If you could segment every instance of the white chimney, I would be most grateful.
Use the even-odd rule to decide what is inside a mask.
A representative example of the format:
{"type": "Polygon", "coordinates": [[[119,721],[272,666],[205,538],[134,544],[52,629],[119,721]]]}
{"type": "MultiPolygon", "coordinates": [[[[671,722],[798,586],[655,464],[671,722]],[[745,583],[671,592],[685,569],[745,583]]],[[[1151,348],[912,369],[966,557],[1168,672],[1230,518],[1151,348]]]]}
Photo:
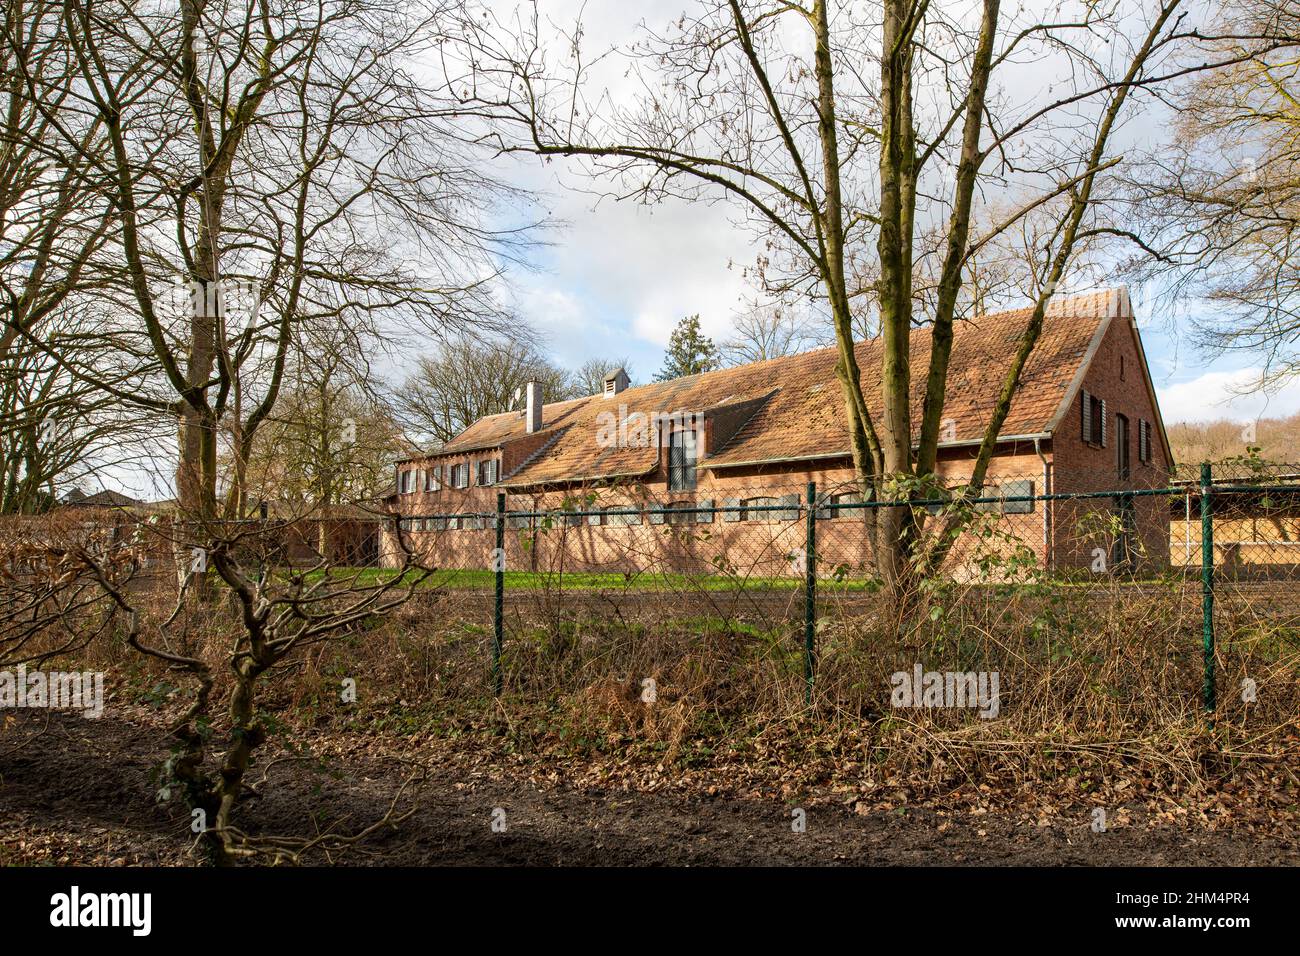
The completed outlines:
{"type": "Polygon", "coordinates": [[[542,396],[540,383],[531,380],[526,387],[526,402],[525,417],[527,434],[539,431],[542,426],[542,396]]]}

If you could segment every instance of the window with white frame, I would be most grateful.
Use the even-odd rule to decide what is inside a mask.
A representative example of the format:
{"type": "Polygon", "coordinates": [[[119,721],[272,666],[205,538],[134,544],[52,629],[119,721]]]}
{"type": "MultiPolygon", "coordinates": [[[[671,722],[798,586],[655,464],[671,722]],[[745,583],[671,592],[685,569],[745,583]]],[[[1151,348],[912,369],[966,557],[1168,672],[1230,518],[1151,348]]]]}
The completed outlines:
{"type": "Polygon", "coordinates": [[[415,469],[405,469],[399,472],[399,494],[412,494],[416,489],[416,475],[417,473],[415,469]]]}
{"type": "Polygon", "coordinates": [[[499,480],[500,460],[493,458],[478,461],[476,467],[476,484],[483,486],[495,485],[499,480]]]}
{"type": "Polygon", "coordinates": [[[424,490],[427,492],[433,492],[441,489],[442,465],[435,465],[426,469],[424,473],[424,490]]]}

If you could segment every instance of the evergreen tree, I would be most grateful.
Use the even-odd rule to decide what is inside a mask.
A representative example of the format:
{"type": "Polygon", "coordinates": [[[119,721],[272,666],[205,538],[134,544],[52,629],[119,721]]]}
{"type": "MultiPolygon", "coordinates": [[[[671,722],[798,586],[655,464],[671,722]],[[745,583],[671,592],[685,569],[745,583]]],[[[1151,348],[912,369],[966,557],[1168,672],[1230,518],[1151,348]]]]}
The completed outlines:
{"type": "Polygon", "coordinates": [[[660,382],[717,369],[721,365],[718,350],[710,338],[702,334],[700,327],[700,318],[698,314],[681,319],[671,335],[663,366],[654,379],[660,382]]]}

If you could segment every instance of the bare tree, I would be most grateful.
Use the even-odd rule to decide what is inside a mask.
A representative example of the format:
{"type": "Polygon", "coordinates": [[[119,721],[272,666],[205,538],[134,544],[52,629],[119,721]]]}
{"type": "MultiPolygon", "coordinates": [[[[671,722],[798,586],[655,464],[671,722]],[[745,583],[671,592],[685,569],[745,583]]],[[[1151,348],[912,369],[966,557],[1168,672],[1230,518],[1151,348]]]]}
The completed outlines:
{"type": "MultiPolygon", "coordinates": [[[[56,386],[177,427],[175,483],[183,524],[157,523],[175,553],[202,553],[208,566],[183,575],[173,614],[159,622],[136,610],[137,593],[97,549],[37,554],[57,579],[69,560],[83,583],[89,575],[116,608],[104,630],[124,633],[129,647],[192,679],[194,695],[172,729],[180,748],[167,768],[193,807],[207,814],[206,839],[223,862],[257,848],[237,829],[236,814],[249,789],[243,777],[266,732],[256,697],[262,677],[324,641],[355,634],[400,604],[420,579],[413,557],[379,581],[338,574],[326,564],[289,575],[261,575],[250,558],[270,561],[288,528],[243,521],[252,456],[277,409],[292,411],[299,361],[322,339],[347,358],[405,344],[416,329],[451,335],[463,329],[507,330],[493,291],[505,262],[525,242],[526,230],[492,228],[495,205],[526,198],[489,177],[467,130],[473,118],[449,92],[428,82],[427,58],[459,18],[460,0],[163,0],[70,0],[9,5],[1,39],[9,85],[32,120],[6,126],[1,171],[24,188],[20,210],[29,238],[16,253],[9,244],[16,218],[7,210],[0,268],[6,298],[5,355],[57,368],[56,386]],[[190,599],[222,579],[241,630],[234,642],[209,655],[212,617],[190,599]],[[231,463],[223,516],[218,453],[225,447],[231,463]],[[222,744],[209,728],[223,702],[229,733],[222,744]],[[81,325],[40,324],[43,316],[86,316],[81,325]],[[37,20],[52,38],[47,45],[28,42],[37,20]],[[220,767],[204,765],[209,747],[220,748],[220,767]],[[44,277],[39,273],[43,241],[52,249],[44,277]],[[233,680],[227,699],[219,674],[233,680]]],[[[349,407],[326,368],[322,430],[337,431],[349,407]]],[[[32,624],[60,628],[75,623],[44,590],[28,588],[24,600],[45,602],[32,624]]],[[[331,463],[321,471],[317,492],[338,498],[347,480],[331,463]]],[[[88,590],[64,598],[65,610],[93,600],[88,590]]]]}
{"type": "Polygon", "coordinates": [[[1145,263],[1139,273],[1171,286],[1176,297],[1205,299],[1196,330],[1196,342],[1211,355],[1236,353],[1263,363],[1262,387],[1277,386],[1300,375],[1300,143],[1300,80],[1295,69],[1300,47],[1300,8],[1288,0],[1246,3],[1228,0],[1215,8],[1224,38],[1214,45],[1218,56],[1229,61],[1222,69],[1195,76],[1171,94],[1177,136],[1160,150],[1160,165],[1167,173],[1153,181],[1133,182],[1134,217],[1150,223],[1163,257],[1145,263]]]}
{"type": "MultiPolygon", "coordinates": [[[[1045,20],[1034,11],[1004,13],[998,0],[953,7],[920,0],[773,2],[714,0],[700,4],[664,31],[647,30],[629,49],[595,57],[583,49],[581,24],[552,42],[536,10],[507,24],[478,21],[466,24],[465,75],[457,87],[508,128],[496,134],[499,149],[573,158],[612,182],[614,195],[647,201],[725,197],[741,222],[768,238],[758,275],[771,292],[803,291],[823,303],[832,319],[853,464],[866,494],[905,502],[934,475],[954,328],[967,295],[968,266],[985,245],[1036,210],[1048,210],[1055,227],[1035,251],[1040,282],[1027,292],[1033,306],[978,449],[970,491],[979,490],[1026,362],[1038,341],[1048,303],[1064,281],[1079,240],[1102,234],[1135,239],[1126,221],[1109,219],[1102,186],[1125,157],[1111,154],[1111,137],[1134,90],[1158,89],[1189,68],[1174,57],[1199,36],[1178,17],[1179,0],[1141,4],[1105,3],[1045,20]],[[865,298],[876,314],[880,341],[879,395],[865,395],[854,345],[855,300],[865,298]],[[918,323],[930,326],[931,347],[919,411],[912,408],[910,333],[918,323]],[[611,56],[632,80],[630,97],[590,84],[587,75],[594,62],[610,72],[611,56]],[[1007,214],[976,232],[976,203],[1004,202],[1007,214]],[[1038,65],[1031,82],[1024,71],[1027,61],[1038,65]]],[[[894,594],[906,594],[920,539],[921,510],[895,506],[876,513],[876,564],[894,594]]]]}
{"type": "Polygon", "coordinates": [[[75,59],[61,32],[62,5],[36,0],[14,0],[5,6],[0,29],[0,231],[0,465],[3,469],[0,513],[31,513],[51,505],[61,486],[87,482],[110,449],[119,462],[130,457],[142,416],[123,413],[108,397],[74,380],[50,353],[82,351],[103,316],[95,300],[120,267],[112,258],[113,219],[96,181],[83,164],[67,161],[71,151],[102,157],[108,145],[102,124],[86,123],[64,130],[50,112],[76,102],[78,91],[75,59]],[[38,71],[42,104],[24,69],[38,71]]]}
{"type": "MultiPolygon", "coordinates": [[[[240,559],[239,552],[262,557],[289,525],[253,526],[234,522],[216,530],[205,553],[234,597],[239,611],[240,635],[218,663],[234,680],[225,704],[230,731],[214,768],[206,760],[213,743],[207,729],[219,701],[214,698],[217,664],[186,648],[190,643],[176,636],[184,594],[172,614],[162,621],[148,621],[133,603],[133,597],[110,563],[83,549],[76,556],[125,620],[125,642],[137,652],[161,662],[193,682],[193,699],[170,729],[179,746],[166,766],[163,795],[177,789],[199,815],[201,837],[215,862],[225,864],[252,857],[279,863],[318,843],[246,834],[238,825],[238,811],[251,792],[244,778],[268,735],[256,705],[261,682],[268,672],[332,641],[343,639],[403,604],[430,573],[405,546],[402,563],[376,582],[360,581],[360,573],[341,573],[323,560],[314,568],[282,578],[257,574],[240,559]]],[[[391,806],[378,825],[397,820],[391,806]]],[[[370,826],[343,844],[373,831],[370,826]]],[[[329,833],[326,846],[341,839],[329,833]]]]}
{"type": "Polygon", "coordinates": [[[604,386],[604,378],[621,368],[632,379],[631,363],[627,356],[611,358],[593,358],[587,360],[571,373],[571,390],[574,397],[602,394],[604,386]]]}
{"type": "Polygon", "coordinates": [[[293,340],[302,323],[331,321],[348,328],[382,330],[397,340],[414,328],[500,327],[490,287],[522,233],[488,228],[488,209],[509,191],[482,173],[467,147],[458,103],[417,81],[417,59],[436,46],[459,3],[262,0],[249,4],[188,0],[147,8],[120,0],[72,0],[60,7],[59,31],[75,67],[75,98],[50,99],[42,64],[7,36],[27,98],[59,137],[59,162],[95,184],[111,208],[112,237],[121,263],[113,277],[121,311],[99,341],[134,365],[111,377],[81,355],[50,352],[69,373],[126,403],[180,419],[177,496],[184,513],[207,521],[217,515],[217,454],[220,434],[232,435],[236,467],[226,510],[237,515],[244,506],[239,475],[257,430],[274,408],[293,340]],[[103,149],[83,145],[90,130],[102,130],[103,149]]]}
{"type": "Polygon", "coordinates": [[[1194,476],[1196,466],[1201,462],[1212,462],[1244,458],[1254,451],[1263,462],[1293,465],[1288,471],[1300,470],[1295,466],[1300,465],[1300,412],[1286,417],[1266,417],[1250,422],[1223,419],[1201,422],[1178,422],[1168,427],[1171,450],[1179,464],[1190,470],[1188,476],[1194,476]]]}
{"type": "Polygon", "coordinates": [[[439,444],[447,442],[483,416],[523,410],[524,389],[529,381],[540,383],[544,401],[560,401],[583,394],[573,385],[567,372],[550,362],[533,345],[521,340],[491,340],[473,336],[462,336],[439,343],[433,354],[419,359],[412,375],[396,390],[392,402],[404,425],[413,433],[439,444]]]}
{"type": "Polygon", "coordinates": [[[50,356],[49,348],[75,348],[77,330],[89,327],[94,320],[62,311],[28,327],[29,334],[39,335],[43,347],[33,347],[24,339],[13,342],[0,359],[0,514],[32,514],[48,509],[71,488],[104,487],[122,481],[132,469],[145,465],[157,451],[158,424],[136,409],[126,407],[93,387],[68,375],[50,356]]]}
{"type": "MultiPolygon", "coordinates": [[[[368,390],[364,367],[360,369],[345,344],[312,338],[293,360],[274,411],[258,432],[245,482],[250,499],[276,502],[301,514],[351,504],[369,505],[392,484],[392,463],[412,450],[385,404],[368,390]]],[[[320,523],[318,550],[327,554],[324,538],[326,523],[320,523]]]]}
{"type": "Polygon", "coordinates": [[[737,316],[733,323],[734,332],[730,338],[721,343],[720,350],[725,363],[731,365],[745,364],[784,356],[832,344],[833,338],[830,329],[819,327],[815,318],[798,314],[787,304],[778,303],[755,306],[737,316]]]}

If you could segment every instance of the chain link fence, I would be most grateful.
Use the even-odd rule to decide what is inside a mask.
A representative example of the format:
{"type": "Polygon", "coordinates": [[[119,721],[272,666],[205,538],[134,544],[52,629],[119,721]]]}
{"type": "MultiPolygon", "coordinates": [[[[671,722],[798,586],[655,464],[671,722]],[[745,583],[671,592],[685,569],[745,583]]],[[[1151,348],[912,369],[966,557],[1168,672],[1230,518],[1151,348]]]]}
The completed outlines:
{"type": "MultiPolygon", "coordinates": [[[[960,485],[907,489],[908,501],[865,499],[853,482],[768,482],[658,495],[634,484],[534,494],[495,488],[472,509],[336,518],[264,518],[191,529],[154,514],[70,512],[0,521],[0,570],[11,611],[67,591],[62,555],[81,547],[113,558],[137,587],[167,585],[207,569],[190,561],[219,537],[254,578],[311,582],[325,576],[358,588],[375,587],[402,573],[422,576],[407,615],[427,637],[419,661],[446,688],[541,697],[552,691],[605,698],[605,712],[657,695],[719,710],[761,700],[789,713],[813,706],[853,716],[880,717],[902,674],[956,673],[997,675],[1001,708],[1089,721],[1131,719],[1134,714],[1209,709],[1218,720],[1245,720],[1251,712],[1300,713],[1300,467],[1244,461],[1219,464],[1143,487],[1098,474],[1064,488],[1045,475],[992,474],[982,494],[970,497],[960,485]],[[894,573],[905,580],[909,606],[901,609],[881,574],[882,554],[903,555],[894,573]]],[[[21,615],[10,615],[10,635],[22,633],[21,615]]]]}
{"type": "MultiPolygon", "coordinates": [[[[585,666],[587,670],[547,676],[576,687],[590,686],[615,669],[600,649],[618,646],[618,678],[626,695],[636,682],[690,684],[681,664],[716,650],[722,660],[752,654],[788,696],[799,683],[806,703],[844,704],[845,661],[855,653],[878,654],[900,631],[880,571],[881,525],[908,539],[903,566],[931,639],[923,646],[893,649],[905,658],[940,657],[963,672],[1032,666],[1041,680],[1054,663],[1113,662],[1117,649],[1094,646],[1096,637],[1127,626],[1121,642],[1135,641],[1150,684],[1214,711],[1218,673],[1251,702],[1252,672],[1262,669],[1275,678],[1295,663],[1300,615],[1294,591],[1300,565],[1300,467],[1227,467],[1149,487],[1107,487],[1101,475],[1071,482],[1074,490],[1043,492],[1042,475],[997,475],[976,498],[959,486],[932,489],[905,502],[865,500],[852,483],[729,487],[712,498],[652,495],[643,488],[608,487],[539,497],[498,492],[496,510],[410,514],[382,532],[379,572],[408,549],[437,569],[436,586],[481,598],[480,620],[491,623],[485,642],[493,687],[523,689],[545,665],[585,666]],[[1002,642],[999,625],[1019,637],[1002,642]]],[[[907,669],[896,659],[888,673],[907,669]]]]}

